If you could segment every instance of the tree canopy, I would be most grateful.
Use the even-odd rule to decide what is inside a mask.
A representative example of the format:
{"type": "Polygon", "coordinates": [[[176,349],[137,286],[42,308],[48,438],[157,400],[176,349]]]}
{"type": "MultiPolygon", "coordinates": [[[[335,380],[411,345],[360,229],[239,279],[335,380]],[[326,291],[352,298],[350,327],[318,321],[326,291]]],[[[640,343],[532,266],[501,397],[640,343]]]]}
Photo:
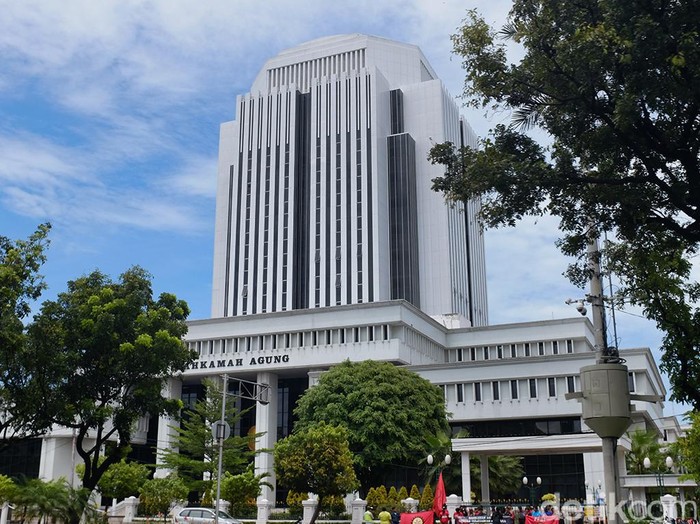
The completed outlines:
{"type": "MultiPolygon", "coordinates": [[[[694,303],[700,296],[700,288],[691,276],[691,262],[700,241],[700,31],[700,11],[696,2],[653,0],[641,3],[623,0],[566,2],[557,0],[514,0],[506,25],[497,32],[472,10],[452,39],[455,53],[461,57],[466,74],[464,94],[471,106],[512,114],[512,124],[497,126],[477,150],[439,143],[430,151],[431,162],[445,166],[445,175],[434,180],[434,189],[456,200],[483,199],[482,217],[487,226],[514,225],[522,216],[548,213],[560,218],[561,238],[559,244],[565,254],[582,257],[591,234],[608,231],[615,240],[606,246],[606,258],[622,284],[617,301],[639,305],[665,334],[662,367],[672,379],[673,399],[700,406],[700,392],[695,386],[700,378],[700,312],[694,303]],[[543,147],[526,133],[536,127],[551,136],[551,146],[543,147]],[[507,45],[519,46],[519,61],[509,62],[507,45]]],[[[589,271],[582,262],[567,273],[576,284],[584,285],[589,271]]]]}
{"type": "MultiPolygon", "coordinates": [[[[92,492],[106,470],[124,457],[132,440],[134,427],[140,417],[176,414],[181,406],[181,400],[165,398],[162,393],[165,383],[176,373],[184,370],[194,356],[181,339],[187,331],[185,320],[190,310],[185,302],[168,293],[153,298],[150,274],[138,267],[133,267],[121,275],[117,283],[98,271],[69,282],[67,291],[59,294],[56,300],[45,302],[29,327],[25,359],[43,394],[44,401],[37,408],[54,423],[75,430],[76,451],[85,464],[82,482],[85,489],[92,492]]],[[[73,514],[72,521],[77,522],[80,514],[73,514]]]]}
{"type": "Polygon", "coordinates": [[[352,456],[348,443],[348,432],[344,427],[328,425],[324,422],[305,427],[277,442],[274,449],[275,470],[280,484],[300,493],[312,492],[318,496],[318,504],[309,524],[315,522],[325,499],[335,496],[344,496],[357,488],[358,484],[352,462],[352,456]]]}
{"type": "MultiPolygon", "coordinates": [[[[680,471],[684,471],[688,477],[693,479],[696,483],[700,483],[700,413],[694,412],[689,415],[690,426],[684,434],[670,448],[670,454],[674,459],[678,466],[680,471]]],[[[661,471],[661,468],[655,468],[656,471],[661,471]]]]}
{"type": "Polygon", "coordinates": [[[38,299],[45,288],[45,284],[39,271],[46,258],[48,243],[49,224],[43,224],[26,240],[12,240],[0,235],[0,409],[3,413],[0,423],[0,446],[7,446],[16,439],[34,436],[42,432],[50,425],[50,421],[43,417],[41,410],[36,410],[36,404],[42,401],[41,392],[37,390],[33,376],[26,367],[24,360],[26,343],[25,320],[31,312],[32,303],[38,299]]]}
{"type": "Polygon", "coordinates": [[[425,440],[428,436],[449,431],[443,395],[440,388],[412,372],[388,363],[369,361],[355,363],[345,361],[321,375],[319,383],[305,392],[300,398],[295,412],[298,418],[294,431],[304,430],[323,421],[333,425],[347,428],[349,445],[354,457],[355,470],[365,492],[370,486],[382,484],[382,473],[384,469],[398,465],[405,465],[413,468],[431,451],[425,440]]]}

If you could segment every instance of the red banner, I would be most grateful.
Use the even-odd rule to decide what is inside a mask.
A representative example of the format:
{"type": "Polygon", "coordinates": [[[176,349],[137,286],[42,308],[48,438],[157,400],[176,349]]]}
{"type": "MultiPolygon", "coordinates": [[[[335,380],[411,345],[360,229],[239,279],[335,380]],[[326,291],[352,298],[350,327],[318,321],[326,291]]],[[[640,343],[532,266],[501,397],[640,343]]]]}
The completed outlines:
{"type": "Polygon", "coordinates": [[[540,516],[525,516],[525,524],[559,524],[559,515],[542,515],[540,516]]]}
{"type": "Polygon", "coordinates": [[[413,513],[401,513],[400,518],[400,524],[434,524],[434,514],[432,510],[428,511],[413,513]]]}

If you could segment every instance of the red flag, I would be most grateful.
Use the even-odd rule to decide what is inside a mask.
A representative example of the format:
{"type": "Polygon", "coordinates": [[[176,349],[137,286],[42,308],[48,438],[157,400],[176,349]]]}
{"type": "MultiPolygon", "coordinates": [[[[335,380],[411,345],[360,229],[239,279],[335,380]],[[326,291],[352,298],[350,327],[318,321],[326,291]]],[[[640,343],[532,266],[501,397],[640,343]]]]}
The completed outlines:
{"type": "Polygon", "coordinates": [[[446,495],[442,472],[440,472],[434,495],[433,510],[435,514],[436,518],[438,518],[442,512],[443,505],[446,503],[446,495]]]}

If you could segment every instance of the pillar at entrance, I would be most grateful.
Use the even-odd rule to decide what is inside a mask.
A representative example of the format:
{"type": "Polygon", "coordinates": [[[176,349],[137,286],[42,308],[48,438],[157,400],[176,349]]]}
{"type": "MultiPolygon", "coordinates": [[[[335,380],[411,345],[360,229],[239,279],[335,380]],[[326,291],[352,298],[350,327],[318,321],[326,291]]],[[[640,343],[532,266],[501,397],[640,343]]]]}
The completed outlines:
{"type": "Polygon", "coordinates": [[[488,462],[488,455],[480,455],[481,479],[481,503],[490,503],[489,475],[488,462]]]}
{"type": "Polygon", "coordinates": [[[461,452],[461,462],[462,484],[462,499],[468,504],[472,504],[471,491],[470,464],[470,454],[467,452],[461,452]]]}

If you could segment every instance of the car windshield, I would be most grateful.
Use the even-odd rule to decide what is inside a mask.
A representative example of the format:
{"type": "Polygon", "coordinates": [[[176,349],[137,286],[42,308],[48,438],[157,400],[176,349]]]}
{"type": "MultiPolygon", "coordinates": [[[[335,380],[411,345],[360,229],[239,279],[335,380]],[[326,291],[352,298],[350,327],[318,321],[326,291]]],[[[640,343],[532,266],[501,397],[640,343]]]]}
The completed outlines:
{"type": "Polygon", "coordinates": [[[232,517],[225,512],[221,510],[219,510],[219,518],[233,519],[232,518],[232,517]]]}

